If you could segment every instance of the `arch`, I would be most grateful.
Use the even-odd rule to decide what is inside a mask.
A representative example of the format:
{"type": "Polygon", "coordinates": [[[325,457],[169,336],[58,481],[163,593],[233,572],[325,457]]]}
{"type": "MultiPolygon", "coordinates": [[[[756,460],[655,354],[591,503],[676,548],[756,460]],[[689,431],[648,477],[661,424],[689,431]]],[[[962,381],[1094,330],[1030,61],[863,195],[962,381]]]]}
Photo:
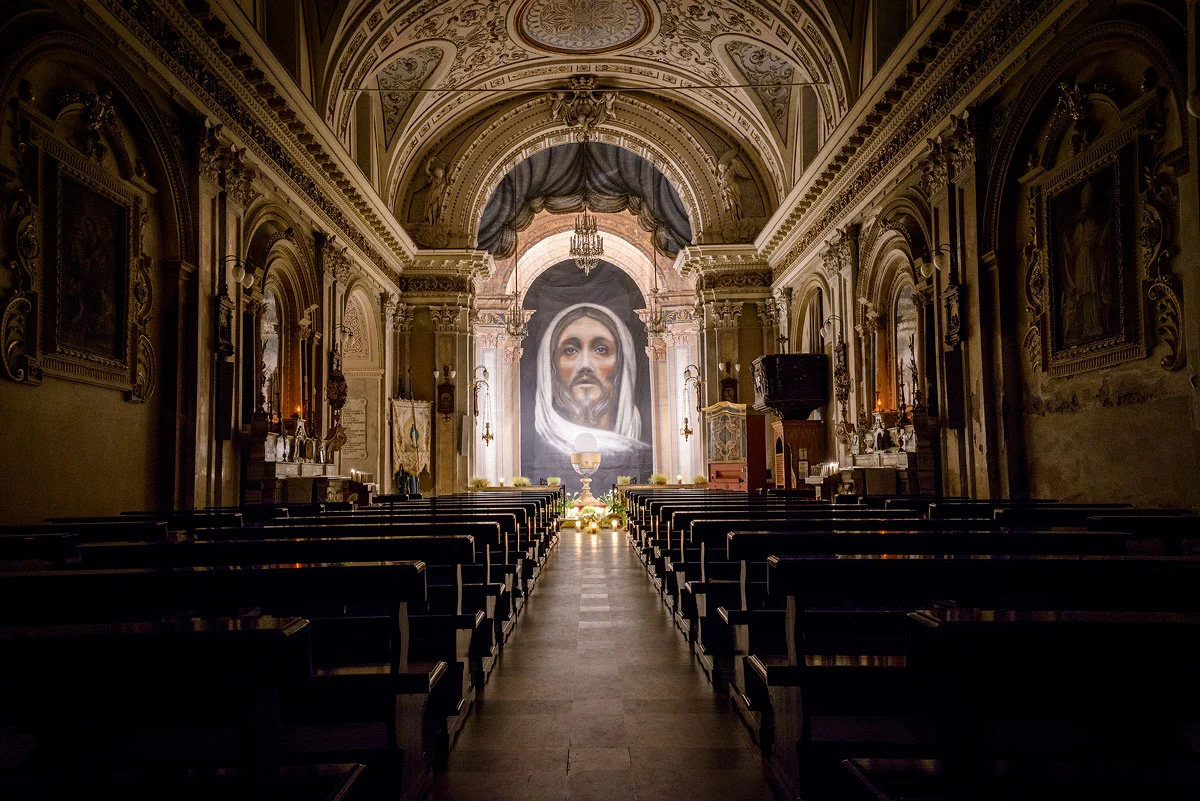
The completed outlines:
{"type": "Polygon", "coordinates": [[[279,204],[265,203],[252,209],[246,218],[245,229],[247,233],[244,258],[247,271],[254,274],[257,282],[261,286],[268,276],[272,265],[281,263],[278,259],[283,254],[287,255],[286,263],[293,267],[290,281],[298,308],[302,311],[319,302],[320,292],[314,257],[306,236],[300,233],[291,215],[279,204]]]}
{"type": "Polygon", "coordinates": [[[544,208],[553,213],[570,213],[589,207],[598,212],[633,211],[645,230],[654,232],[654,246],[670,256],[692,241],[692,232],[677,192],[664,175],[648,161],[621,148],[597,143],[571,143],[542,151],[517,164],[499,184],[485,207],[476,237],[478,246],[500,256],[509,255],[515,246],[516,234],[530,225],[535,214],[544,208]]]}
{"type": "MultiPolygon", "coordinates": [[[[1087,61],[1100,52],[1116,46],[1129,47],[1155,66],[1174,99],[1178,130],[1183,141],[1187,141],[1189,122],[1183,99],[1187,97],[1186,83],[1176,63],[1163,54],[1186,52],[1185,42],[1177,37],[1169,41],[1157,35],[1141,21],[1113,20],[1093,25],[1068,41],[1066,46],[1056,51],[1028,82],[1014,104],[1008,120],[993,151],[997,156],[990,169],[982,217],[981,254],[998,253],[1000,249],[1001,223],[1005,210],[1014,211],[1018,201],[1010,189],[1019,174],[1013,168],[1021,169],[1018,154],[1028,152],[1028,138],[1034,134],[1030,129],[1038,108],[1072,65],[1087,61]]],[[[1171,31],[1177,25],[1160,9],[1154,9],[1164,23],[1158,30],[1171,31]]],[[[1151,6],[1141,3],[1142,14],[1150,13],[1151,6]]]]}
{"type": "Polygon", "coordinates": [[[378,299],[365,282],[358,281],[349,286],[345,294],[345,303],[342,318],[342,324],[348,327],[354,334],[354,345],[345,350],[343,358],[343,366],[345,370],[383,370],[383,352],[382,341],[383,333],[380,329],[380,313],[378,307],[378,299]]]}
{"type": "MultiPolygon", "coordinates": [[[[5,26],[0,35],[6,43],[15,45],[0,85],[0,97],[10,98],[16,95],[16,84],[46,61],[58,61],[66,66],[75,65],[77,71],[63,70],[61,74],[72,74],[77,84],[91,82],[99,92],[110,86],[114,91],[113,101],[119,120],[138,122],[132,133],[150,145],[143,151],[150,161],[143,162],[144,182],[156,189],[150,202],[158,206],[163,223],[157,232],[162,246],[161,259],[192,264],[196,262],[196,226],[192,211],[188,178],[180,168],[188,162],[158,111],[158,104],[136,81],[130,73],[92,39],[46,27],[40,34],[22,34],[19,45],[11,42],[13,27],[5,26]]],[[[121,148],[119,155],[122,177],[136,176],[140,168],[121,148]]],[[[32,102],[40,106],[53,102],[52,98],[43,95],[32,102]]],[[[15,18],[26,23],[36,15],[24,14],[15,18]]],[[[52,26],[57,20],[47,17],[44,24],[52,26]]],[[[58,116],[46,106],[46,114],[58,116]]]]}

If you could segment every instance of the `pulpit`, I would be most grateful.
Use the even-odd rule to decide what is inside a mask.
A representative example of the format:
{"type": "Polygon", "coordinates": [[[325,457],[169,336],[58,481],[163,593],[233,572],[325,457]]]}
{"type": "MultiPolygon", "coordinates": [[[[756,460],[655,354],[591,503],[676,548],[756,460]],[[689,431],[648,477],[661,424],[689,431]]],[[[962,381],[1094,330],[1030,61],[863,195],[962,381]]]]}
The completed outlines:
{"type": "Polygon", "coordinates": [[[748,414],[746,405],[723,401],[703,409],[706,431],[709,488],[745,491],[755,491],[765,486],[765,432],[763,415],[748,414]]]}
{"type": "Polygon", "coordinates": [[[824,421],[807,419],[813,411],[829,401],[829,362],[825,354],[773,354],[757,358],[752,365],[756,410],[773,412],[778,418],[772,424],[775,461],[775,487],[793,489],[805,487],[808,476],[808,466],[825,460],[827,435],[824,421]]]}

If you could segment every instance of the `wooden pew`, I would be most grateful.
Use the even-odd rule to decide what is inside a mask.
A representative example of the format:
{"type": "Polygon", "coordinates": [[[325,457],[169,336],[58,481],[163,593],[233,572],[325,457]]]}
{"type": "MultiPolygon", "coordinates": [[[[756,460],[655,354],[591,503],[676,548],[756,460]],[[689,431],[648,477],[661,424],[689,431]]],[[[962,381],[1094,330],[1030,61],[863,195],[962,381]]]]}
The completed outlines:
{"type": "Polygon", "coordinates": [[[363,784],[363,764],[313,764],[299,768],[281,765],[279,697],[309,681],[309,623],[301,618],[248,618],[0,629],[0,696],[10,732],[6,760],[0,771],[0,791],[6,799],[61,798],[88,795],[128,798],[289,798],[322,801],[343,797],[363,784]]]}
{"type": "Polygon", "coordinates": [[[707,616],[700,621],[698,643],[702,664],[712,663],[713,672],[729,677],[730,693],[754,733],[761,722],[746,692],[745,661],[752,653],[764,656],[786,654],[783,598],[776,598],[773,605],[766,595],[767,566],[769,556],[875,553],[1002,554],[1070,554],[1127,555],[1153,550],[1179,551],[1166,546],[1148,548],[1140,535],[1063,530],[1046,531],[997,529],[982,521],[979,527],[956,523],[954,527],[890,530],[857,531],[842,529],[835,531],[777,530],[773,531],[731,531],[726,536],[725,561],[707,563],[710,571],[703,579],[713,583],[707,593],[707,616]]]}
{"type": "Polygon", "coordinates": [[[119,518],[102,521],[79,521],[11,526],[0,526],[0,537],[13,536],[24,536],[43,533],[72,533],[82,542],[131,541],[162,541],[168,538],[168,528],[166,523],[158,521],[127,521],[119,518]]]}
{"type": "Polygon", "coordinates": [[[368,620],[385,619],[388,639],[378,647],[384,658],[379,663],[340,666],[315,675],[306,686],[302,698],[284,707],[335,706],[321,703],[322,696],[345,697],[344,687],[353,682],[357,696],[366,680],[379,685],[371,712],[379,732],[356,746],[346,732],[368,733],[361,721],[329,720],[313,725],[292,721],[281,739],[282,761],[328,762],[331,755],[343,761],[356,755],[394,778],[406,797],[417,798],[428,786],[435,742],[423,713],[446,665],[410,663],[410,606],[425,603],[425,565],[419,561],[382,562],[26,572],[0,575],[0,624],[28,626],[151,621],[187,617],[241,616],[247,609],[284,618],[299,613],[313,621],[314,631],[356,627],[366,614],[368,620]],[[347,608],[360,611],[358,615],[344,613],[347,608]]]}
{"type": "Polygon", "coordinates": [[[917,554],[770,557],[771,592],[786,596],[785,631],[788,652],[783,659],[748,658],[746,676],[748,693],[763,712],[763,737],[774,781],[794,793],[805,769],[853,756],[929,755],[929,712],[920,705],[902,654],[861,654],[853,649],[853,615],[871,616],[913,610],[951,601],[960,606],[1003,609],[1158,610],[1200,611],[1196,581],[1200,576],[1200,560],[1180,557],[1009,555],[940,556],[917,554]],[[807,633],[813,627],[851,631],[843,653],[811,653],[807,633]]]}
{"type": "MultiPolygon", "coordinates": [[[[446,737],[453,740],[465,720],[478,688],[482,687],[495,657],[494,622],[494,605],[487,607],[483,585],[470,583],[470,576],[464,573],[476,565],[476,544],[472,536],[451,533],[435,536],[312,536],[327,533],[328,529],[245,529],[245,533],[306,534],[301,537],[143,544],[133,543],[83,545],[78,550],[80,569],[178,567],[329,562],[362,562],[418,560],[426,564],[427,604],[409,611],[415,662],[445,661],[449,666],[435,708],[445,720],[446,737]]],[[[317,632],[326,653],[349,654],[356,652],[355,643],[373,630],[375,635],[366,637],[367,643],[385,641],[389,635],[383,620],[351,629],[349,636],[334,642],[337,633],[317,632]]],[[[378,651],[375,658],[364,654],[357,662],[379,662],[378,651]]]]}
{"type": "Polygon", "coordinates": [[[1179,730],[1200,720],[1200,694],[1193,678],[1200,669],[1200,651],[1194,647],[1200,628],[1200,616],[1193,613],[996,611],[968,609],[938,609],[909,614],[908,670],[919,675],[943,745],[918,773],[911,761],[850,760],[849,767],[862,784],[889,798],[907,790],[925,798],[1179,798],[1200,796],[1200,764],[1179,730]]]}

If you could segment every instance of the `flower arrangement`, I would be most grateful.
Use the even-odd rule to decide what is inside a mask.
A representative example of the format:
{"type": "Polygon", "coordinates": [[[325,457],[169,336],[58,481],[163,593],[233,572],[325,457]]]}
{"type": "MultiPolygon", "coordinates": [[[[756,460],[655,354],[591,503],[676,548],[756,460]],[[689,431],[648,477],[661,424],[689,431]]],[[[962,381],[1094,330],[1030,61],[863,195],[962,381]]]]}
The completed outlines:
{"type": "Polygon", "coordinates": [[[698,475],[694,476],[692,480],[692,483],[697,486],[708,486],[708,477],[699,473],[698,475]]]}
{"type": "Polygon", "coordinates": [[[512,479],[512,485],[515,487],[526,487],[531,486],[531,481],[528,477],[522,476],[517,476],[512,479]]]}
{"type": "Polygon", "coordinates": [[[615,492],[611,491],[601,496],[601,501],[606,505],[607,509],[605,516],[608,525],[613,529],[624,528],[627,522],[627,507],[619,498],[615,492]]]}
{"type": "Polygon", "coordinates": [[[561,477],[553,476],[547,478],[547,486],[559,486],[563,483],[561,477]]]}
{"type": "Polygon", "coordinates": [[[616,482],[618,486],[623,486],[631,484],[632,478],[631,476],[618,476],[616,482]]]}
{"type": "Polygon", "coordinates": [[[470,480],[469,487],[473,489],[483,489],[489,487],[490,483],[488,479],[483,477],[479,477],[470,480]]]}
{"type": "Polygon", "coordinates": [[[653,485],[666,485],[669,479],[667,475],[660,473],[653,473],[649,478],[649,483],[653,485]]]}

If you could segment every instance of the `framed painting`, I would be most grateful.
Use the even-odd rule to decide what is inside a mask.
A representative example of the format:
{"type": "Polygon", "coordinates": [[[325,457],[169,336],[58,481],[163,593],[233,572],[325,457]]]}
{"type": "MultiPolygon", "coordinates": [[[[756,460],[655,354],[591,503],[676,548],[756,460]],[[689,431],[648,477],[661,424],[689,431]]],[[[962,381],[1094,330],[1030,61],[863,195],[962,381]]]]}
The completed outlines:
{"type": "Polygon", "coordinates": [[[55,154],[48,147],[45,172],[45,228],[47,304],[42,323],[46,335],[44,355],[46,373],[128,391],[133,389],[139,343],[136,339],[134,281],[141,278],[136,260],[140,259],[139,226],[134,223],[142,218],[140,199],[116,179],[84,163],[75,165],[74,155],[65,149],[55,154]]]}
{"type": "Polygon", "coordinates": [[[1134,208],[1137,204],[1133,145],[1118,138],[1108,147],[1098,148],[1046,175],[1041,187],[1043,234],[1048,261],[1046,295],[1047,365],[1052,376],[1069,375],[1145,356],[1136,266],[1133,252],[1134,208]]]}

